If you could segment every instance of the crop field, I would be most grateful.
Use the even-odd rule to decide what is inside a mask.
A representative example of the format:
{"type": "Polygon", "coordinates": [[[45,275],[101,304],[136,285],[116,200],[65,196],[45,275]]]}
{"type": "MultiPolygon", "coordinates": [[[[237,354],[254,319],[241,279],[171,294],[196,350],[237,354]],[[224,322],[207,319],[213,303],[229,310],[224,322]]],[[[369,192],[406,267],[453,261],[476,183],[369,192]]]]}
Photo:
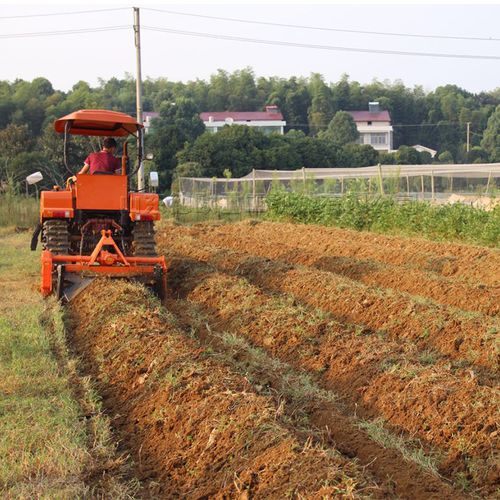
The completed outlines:
{"type": "MultiPolygon", "coordinates": [[[[168,297],[163,305],[142,285],[120,280],[96,280],[64,308],[68,354],[77,361],[79,376],[90,380],[117,447],[112,455],[126,461],[126,493],[113,495],[126,498],[407,498],[416,499],[497,498],[499,491],[498,379],[500,280],[500,252],[496,249],[297,224],[248,221],[232,224],[158,225],[157,247],[168,259],[168,297]]],[[[81,491],[109,473],[104,467],[90,473],[83,466],[81,491]]]]}
{"type": "Polygon", "coordinates": [[[498,429],[498,322],[500,253],[494,249],[385,236],[331,228],[251,221],[234,224],[200,224],[189,227],[164,224],[157,229],[158,248],[169,260],[169,297],[163,306],[141,286],[125,282],[95,281],[69,305],[72,350],[82,359],[84,372],[93,378],[122,449],[129,456],[143,496],[166,497],[309,498],[313,497],[428,498],[497,497],[499,484],[498,429]]]}

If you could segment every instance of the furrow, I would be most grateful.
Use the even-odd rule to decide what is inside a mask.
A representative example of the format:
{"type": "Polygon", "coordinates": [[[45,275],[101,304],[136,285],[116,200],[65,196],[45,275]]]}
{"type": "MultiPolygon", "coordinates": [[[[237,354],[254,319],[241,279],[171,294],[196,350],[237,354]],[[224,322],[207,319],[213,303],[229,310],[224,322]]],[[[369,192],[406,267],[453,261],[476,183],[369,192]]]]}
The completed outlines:
{"type": "Polygon", "coordinates": [[[331,448],[325,448],[301,437],[281,421],[280,412],[270,397],[256,393],[246,379],[212,356],[175,326],[175,320],[142,286],[120,281],[96,280],[71,303],[72,346],[81,357],[85,368],[92,377],[103,400],[103,406],[110,415],[123,449],[133,457],[135,474],[142,484],[142,496],[152,498],[267,498],[285,495],[298,498],[338,497],[343,498],[379,497],[388,495],[360,467],[331,448]]]}
{"type": "MultiPolygon", "coordinates": [[[[223,230],[243,234],[252,234],[256,241],[267,241],[270,235],[290,245],[308,250],[319,251],[340,257],[355,257],[359,259],[373,260],[381,263],[402,266],[420,271],[428,271],[457,280],[470,282],[474,286],[481,284],[496,287],[500,286],[500,251],[496,249],[460,244],[454,244],[443,242],[432,242],[422,239],[391,236],[374,233],[310,225],[262,222],[249,224],[245,223],[222,226],[223,230]]],[[[194,226],[194,231],[210,232],[210,226],[194,226]]]]}
{"type": "Polygon", "coordinates": [[[199,305],[191,300],[169,300],[168,305],[186,327],[212,349],[216,357],[224,359],[262,391],[271,394],[289,419],[313,433],[315,429],[323,432],[325,441],[349,457],[355,458],[385,489],[398,498],[424,499],[433,498],[459,498],[463,495],[440,477],[434,465],[432,457],[424,454],[420,444],[408,443],[398,436],[389,433],[380,421],[366,421],[350,416],[335,394],[316,385],[307,372],[295,370],[288,365],[269,355],[263,350],[249,343],[239,331],[227,332],[218,329],[218,322],[199,305]],[[374,427],[384,436],[383,440],[370,438],[374,427]]]}
{"type": "Polygon", "coordinates": [[[298,307],[293,301],[267,295],[247,282],[232,276],[222,275],[204,264],[181,258],[172,261],[170,281],[174,295],[198,303],[214,328],[243,336],[278,359],[300,370],[307,370],[324,389],[340,394],[348,409],[367,419],[382,417],[398,432],[404,431],[444,451],[439,467],[440,472],[454,480],[467,474],[478,487],[487,484],[486,490],[498,479],[495,456],[497,424],[498,392],[493,388],[481,386],[466,370],[455,369],[435,359],[432,353],[405,352],[398,344],[334,322],[327,316],[311,309],[298,307]]]}

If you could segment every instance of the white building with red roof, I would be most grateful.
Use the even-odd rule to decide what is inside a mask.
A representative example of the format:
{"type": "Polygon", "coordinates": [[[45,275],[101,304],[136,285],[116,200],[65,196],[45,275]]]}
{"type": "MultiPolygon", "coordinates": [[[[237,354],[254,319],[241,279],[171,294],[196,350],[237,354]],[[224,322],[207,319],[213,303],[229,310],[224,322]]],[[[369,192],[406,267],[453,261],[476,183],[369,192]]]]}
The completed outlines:
{"type": "Polygon", "coordinates": [[[393,151],[393,128],[391,124],[391,118],[389,112],[385,110],[380,110],[379,102],[370,102],[368,111],[347,111],[352,117],[359,133],[358,143],[371,145],[375,149],[379,151],[393,151]]]}
{"type": "Polygon", "coordinates": [[[283,116],[276,105],[265,106],[265,111],[249,112],[232,111],[218,112],[204,112],[199,114],[202,121],[203,121],[207,131],[214,133],[226,125],[244,125],[256,128],[262,132],[267,134],[274,133],[284,134],[284,129],[286,122],[283,116]]]}

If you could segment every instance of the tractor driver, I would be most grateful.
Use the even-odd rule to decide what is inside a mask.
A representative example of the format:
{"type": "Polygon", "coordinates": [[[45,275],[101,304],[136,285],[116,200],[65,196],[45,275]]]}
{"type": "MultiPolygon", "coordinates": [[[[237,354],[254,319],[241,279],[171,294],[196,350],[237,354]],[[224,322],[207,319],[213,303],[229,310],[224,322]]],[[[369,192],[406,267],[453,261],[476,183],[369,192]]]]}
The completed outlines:
{"type": "MultiPolygon", "coordinates": [[[[84,174],[88,173],[93,174],[113,174],[118,173],[121,168],[121,163],[120,159],[114,156],[117,148],[117,144],[115,138],[109,137],[104,139],[103,144],[103,149],[99,152],[94,152],[88,155],[84,162],[84,165],[78,174],[84,174]]],[[[76,181],[76,175],[72,179],[76,181]]]]}

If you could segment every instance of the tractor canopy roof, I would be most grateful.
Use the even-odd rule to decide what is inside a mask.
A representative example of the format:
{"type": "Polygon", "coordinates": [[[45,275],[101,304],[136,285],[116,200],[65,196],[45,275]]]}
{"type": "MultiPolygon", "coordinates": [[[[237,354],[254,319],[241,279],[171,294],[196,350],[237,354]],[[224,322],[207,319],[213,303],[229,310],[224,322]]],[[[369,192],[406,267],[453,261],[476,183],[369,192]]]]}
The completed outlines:
{"type": "Polygon", "coordinates": [[[138,123],[134,118],[124,113],[106,110],[89,109],[76,111],[59,119],[54,122],[54,127],[57,132],[64,133],[66,124],[68,124],[67,132],[74,135],[123,137],[132,134],[136,134],[139,129],[143,128],[143,125],[138,123]]]}

